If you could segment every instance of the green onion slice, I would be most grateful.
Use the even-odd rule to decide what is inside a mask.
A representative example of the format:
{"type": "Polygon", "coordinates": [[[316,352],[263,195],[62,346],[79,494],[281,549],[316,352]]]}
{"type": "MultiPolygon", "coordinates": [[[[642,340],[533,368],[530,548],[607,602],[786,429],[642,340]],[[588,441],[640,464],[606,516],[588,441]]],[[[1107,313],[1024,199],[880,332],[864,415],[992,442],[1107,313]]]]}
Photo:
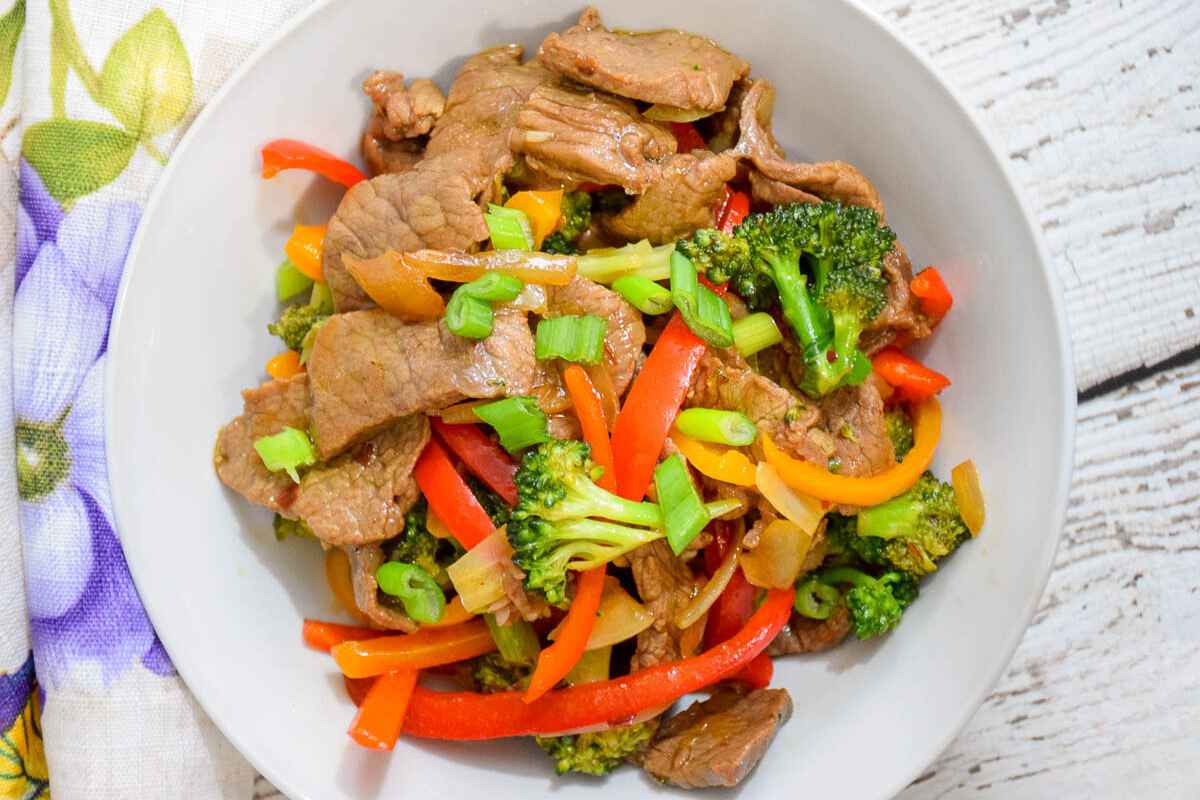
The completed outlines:
{"type": "Polygon", "coordinates": [[[384,593],[400,600],[407,615],[417,623],[435,623],[440,620],[445,610],[446,602],[444,592],[431,575],[418,565],[401,562],[387,562],[378,567],[375,576],[378,587],[384,593]]]}
{"type": "Polygon", "coordinates": [[[710,521],[710,515],[692,482],[686,466],[681,456],[675,453],[660,463],[654,471],[654,480],[664,520],[667,540],[672,550],[678,557],[710,521]]]}
{"type": "Polygon", "coordinates": [[[754,423],[745,415],[736,411],[706,408],[689,408],[679,413],[675,420],[675,426],[683,434],[703,441],[732,446],[746,446],[752,444],[757,436],[758,430],[754,423]]]}
{"type": "Polygon", "coordinates": [[[466,338],[477,339],[487,338],[493,330],[494,317],[492,309],[488,303],[465,294],[460,290],[455,291],[447,305],[445,316],[445,324],[452,333],[466,338]]]}
{"type": "Polygon", "coordinates": [[[604,356],[604,348],[607,323],[603,318],[593,315],[576,316],[567,315],[540,321],[537,326],[535,344],[535,357],[540,360],[559,358],[569,361],[592,365],[600,363],[604,356]]]}
{"type": "Polygon", "coordinates": [[[504,302],[510,302],[516,299],[524,287],[524,282],[513,276],[497,272],[489,272],[476,279],[459,287],[454,293],[461,292],[469,296],[489,303],[504,302]]]}
{"type": "Polygon", "coordinates": [[[254,447],[267,469],[273,472],[286,471],[294,482],[299,483],[298,468],[316,463],[317,457],[313,443],[306,432],[290,427],[286,427],[277,434],[262,437],[255,441],[254,447]]]}
{"type": "Polygon", "coordinates": [[[628,302],[643,313],[651,315],[663,314],[671,310],[674,306],[670,290],[664,287],[658,283],[640,275],[625,275],[614,281],[611,288],[616,291],[628,302]]]}
{"type": "Polygon", "coordinates": [[[309,306],[320,311],[325,314],[330,314],[334,313],[334,307],[332,293],[327,284],[323,282],[317,282],[313,284],[312,291],[310,298],[309,306]]]}
{"type": "Polygon", "coordinates": [[[483,216],[488,229],[494,250],[532,250],[534,241],[531,225],[526,214],[518,209],[511,209],[491,204],[488,213],[483,216]]]}
{"type": "Polygon", "coordinates": [[[718,347],[728,347],[733,344],[732,321],[728,306],[713,291],[698,283],[697,270],[691,261],[681,253],[673,252],[671,256],[671,297],[682,318],[692,332],[711,345],[718,347]]]}
{"type": "Polygon", "coordinates": [[[280,302],[285,302],[306,290],[314,284],[313,280],[299,271],[290,259],[285,258],[277,267],[275,279],[277,298],[280,302]]]}
{"type": "Polygon", "coordinates": [[[482,420],[493,427],[498,435],[502,446],[510,452],[550,440],[546,415],[538,406],[535,398],[518,396],[507,398],[475,407],[475,414],[482,420]]]}
{"type": "Polygon", "coordinates": [[[748,357],[782,341],[782,335],[774,318],[768,312],[757,312],[732,322],[732,334],[735,347],[743,357],[748,357]]]}

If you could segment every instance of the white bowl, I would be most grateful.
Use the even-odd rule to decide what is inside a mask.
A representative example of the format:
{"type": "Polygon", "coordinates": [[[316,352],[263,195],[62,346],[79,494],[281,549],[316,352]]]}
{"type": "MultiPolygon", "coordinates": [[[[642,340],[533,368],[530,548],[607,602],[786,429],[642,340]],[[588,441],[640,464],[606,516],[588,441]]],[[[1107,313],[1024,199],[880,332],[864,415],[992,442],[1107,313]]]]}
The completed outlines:
{"type": "MultiPolygon", "coordinates": [[[[548,760],[524,740],[464,745],[402,740],[390,756],[358,751],[344,734],[353,711],[328,657],[300,644],[300,619],[334,614],[316,547],[272,538],[269,515],[221,488],[210,464],[217,427],[240,412],[239,390],[263,379],[262,364],[279,346],[264,330],[275,311],[272,272],[293,222],[322,222],[338,198],[337,188],[300,173],[263,181],[256,176],[258,145],[279,135],[301,138],[354,158],[368,107],[357,86],[370,68],[383,66],[448,83],[463,57],[483,47],[518,40],[532,56],[545,32],[564,27],[580,9],[573,3],[398,3],[388,0],[315,5],[243,66],[198,118],[173,156],[145,213],[126,270],[111,334],[107,392],[109,470],[122,544],[145,606],[180,673],[214,721],[255,766],[291,798],[417,797],[481,791],[494,800],[554,792],[558,798],[597,798],[600,792],[658,792],[641,772],[626,768],[604,781],[553,778],[548,760]]],[[[681,27],[712,35],[778,87],[776,130],[793,155],[849,160],[880,187],[892,224],[917,264],[937,263],[955,295],[955,307],[926,351],[927,360],[955,380],[944,396],[945,422],[938,472],[972,456],[981,470],[990,507],[986,531],[929,581],[896,633],[872,644],[851,643],[825,656],[779,660],[774,684],[790,689],[797,709],[740,795],[775,798],[792,789],[874,799],[895,794],[943,749],[978,706],[1008,661],[1040,597],[1063,521],[1071,460],[1074,388],[1059,294],[1037,232],[993,146],[925,59],[897,40],[874,15],[844,1],[765,2],[742,14],[717,0],[611,1],[602,10],[611,25],[632,28],[681,27]]]]}

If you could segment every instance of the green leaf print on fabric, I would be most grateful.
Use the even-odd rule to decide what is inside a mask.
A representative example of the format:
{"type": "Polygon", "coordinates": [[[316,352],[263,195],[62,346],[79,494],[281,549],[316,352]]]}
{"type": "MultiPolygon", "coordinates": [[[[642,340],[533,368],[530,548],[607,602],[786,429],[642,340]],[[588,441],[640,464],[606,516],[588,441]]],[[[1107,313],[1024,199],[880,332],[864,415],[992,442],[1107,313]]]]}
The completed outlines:
{"type": "Polygon", "coordinates": [[[95,191],[115,179],[125,168],[138,145],[137,137],[115,126],[86,120],[50,119],[30,126],[24,135],[22,154],[42,178],[50,194],[61,202],[70,201],[95,191]]]}
{"type": "Polygon", "coordinates": [[[189,59],[176,28],[163,11],[155,8],[117,40],[109,52],[100,71],[100,89],[98,102],[110,110],[127,131],[140,139],[165,133],[181,121],[193,99],[193,84],[189,59]]]}
{"type": "Polygon", "coordinates": [[[0,20],[0,105],[4,104],[11,86],[13,64],[19,38],[25,22],[25,0],[18,0],[0,20]]]}

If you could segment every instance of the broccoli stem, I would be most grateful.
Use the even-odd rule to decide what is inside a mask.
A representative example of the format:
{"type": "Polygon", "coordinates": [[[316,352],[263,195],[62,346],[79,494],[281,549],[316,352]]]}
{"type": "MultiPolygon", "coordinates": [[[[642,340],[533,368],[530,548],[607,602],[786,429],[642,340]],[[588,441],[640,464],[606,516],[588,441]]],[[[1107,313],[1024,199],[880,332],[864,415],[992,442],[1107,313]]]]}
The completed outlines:
{"type": "Polygon", "coordinates": [[[661,527],[663,523],[661,511],[657,505],[652,503],[630,501],[601,488],[589,480],[577,480],[570,483],[571,493],[554,507],[538,512],[544,519],[561,520],[592,516],[623,523],[648,527],[661,527]]]}
{"type": "Polygon", "coordinates": [[[923,509],[921,504],[908,495],[902,495],[875,506],[862,509],[857,516],[857,535],[891,539],[906,536],[914,530],[920,519],[923,509]]]}

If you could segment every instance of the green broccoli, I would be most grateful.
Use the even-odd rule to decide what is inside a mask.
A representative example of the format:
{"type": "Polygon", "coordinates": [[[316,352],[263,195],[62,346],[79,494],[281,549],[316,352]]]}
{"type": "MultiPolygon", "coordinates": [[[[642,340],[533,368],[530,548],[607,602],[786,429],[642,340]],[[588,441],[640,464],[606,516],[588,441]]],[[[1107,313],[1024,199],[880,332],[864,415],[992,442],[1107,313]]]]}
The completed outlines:
{"type": "Polygon", "coordinates": [[[882,258],[893,248],[895,237],[871,209],[831,202],[816,204],[793,204],[750,215],[734,230],[734,236],[747,242],[751,252],[748,269],[737,252],[718,251],[714,258],[719,269],[728,272],[735,291],[747,290],[755,304],[759,306],[764,276],[775,287],[783,313],[802,348],[805,372],[801,388],[810,395],[820,398],[845,382],[861,381],[869,372],[869,363],[857,346],[862,329],[882,310],[886,301],[886,281],[882,274],[882,258]],[[802,266],[811,271],[811,281],[802,266]]]}
{"type": "Polygon", "coordinates": [[[517,689],[523,690],[527,688],[533,667],[508,661],[498,653],[490,653],[475,659],[471,669],[471,677],[478,691],[486,693],[507,691],[517,689]]]}
{"type": "Polygon", "coordinates": [[[288,519],[276,513],[273,520],[273,528],[275,536],[278,541],[282,541],[291,536],[302,538],[316,538],[310,527],[302,520],[296,520],[288,519]]]}
{"type": "Polygon", "coordinates": [[[897,461],[902,460],[912,448],[914,443],[914,434],[912,422],[906,412],[898,407],[889,411],[885,415],[885,424],[888,436],[892,443],[897,461]]]}
{"type": "Polygon", "coordinates": [[[578,253],[577,241],[591,223],[592,195],[582,191],[564,193],[561,208],[563,221],[559,229],[551,234],[544,240],[541,248],[543,252],[567,255],[573,255],[578,253]]]}
{"type": "Polygon", "coordinates": [[[504,526],[509,521],[511,510],[502,497],[492,491],[473,475],[467,475],[466,480],[468,486],[496,527],[504,526]]]}
{"type": "Polygon", "coordinates": [[[421,567],[445,590],[452,585],[446,569],[464,553],[454,540],[434,537],[428,530],[426,523],[428,511],[426,501],[422,498],[406,513],[404,531],[385,545],[386,560],[412,564],[421,567]]]}
{"type": "Polygon", "coordinates": [[[818,576],[819,582],[831,587],[848,586],[840,599],[850,611],[854,634],[861,640],[872,638],[892,630],[900,622],[903,612],[916,598],[919,590],[917,578],[904,572],[890,571],[876,578],[854,568],[842,566],[824,570],[818,576]]]}
{"type": "Polygon", "coordinates": [[[714,283],[731,282],[731,287],[752,309],[759,310],[774,306],[779,299],[773,282],[769,276],[753,267],[748,241],[710,228],[697,230],[690,238],[677,241],[676,249],[691,260],[698,270],[714,283]]]}
{"type": "Polygon", "coordinates": [[[535,737],[536,743],[554,760],[556,773],[577,772],[601,777],[619,766],[630,756],[642,750],[649,744],[657,729],[657,720],[648,720],[643,722],[613,728],[603,731],[553,737],[535,737]]]}
{"type": "Polygon", "coordinates": [[[279,337],[290,350],[301,352],[312,345],[306,339],[312,331],[332,315],[333,311],[332,294],[325,283],[314,283],[309,303],[292,305],[284,309],[278,321],[268,325],[268,332],[279,337]]]}

